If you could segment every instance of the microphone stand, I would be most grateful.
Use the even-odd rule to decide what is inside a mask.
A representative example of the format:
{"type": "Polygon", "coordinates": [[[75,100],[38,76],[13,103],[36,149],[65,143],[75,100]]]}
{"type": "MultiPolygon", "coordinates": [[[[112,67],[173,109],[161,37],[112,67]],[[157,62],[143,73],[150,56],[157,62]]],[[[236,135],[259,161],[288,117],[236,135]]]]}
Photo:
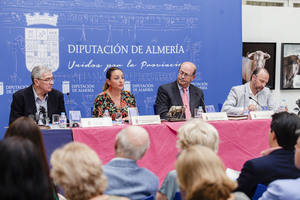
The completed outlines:
{"type": "Polygon", "coordinates": [[[259,102],[250,96],[249,95],[249,99],[252,100],[256,103],[257,103],[258,107],[259,105],[262,110],[262,107],[259,102]]]}

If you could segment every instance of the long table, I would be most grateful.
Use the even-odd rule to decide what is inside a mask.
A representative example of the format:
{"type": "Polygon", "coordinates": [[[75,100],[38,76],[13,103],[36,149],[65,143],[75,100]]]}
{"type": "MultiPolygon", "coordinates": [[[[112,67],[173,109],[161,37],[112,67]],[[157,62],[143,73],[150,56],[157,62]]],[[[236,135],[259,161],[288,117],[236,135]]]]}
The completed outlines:
{"type": "MultiPolygon", "coordinates": [[[[241,120],[237,121],[220,121],[208,122],[211,124],[218,130],[220,136],[219,155],[227,168],[231,168],[236,170],[240,170],[246,160],[257,157],[259,156],[261,151],[268,148],[268,135],[270,128],[270,124],[271,120],[241,120]]],[[[95,150],[104,164],[114,157],[114,144],[116,134],[122,129],[129,125],[125,124],[123,125],[108,127],[86,128],[63,129],[53,130],[44,130],[43,133],[47,156],[49,157],[55,148],[59,147],[73,140],[79,142],[83,142],[95,150]]],[[[137,163],[141,166],[149,169],[157,175],[162,182],[167,173],[175,167],[176,155],[177,155],[176,142],[176,136],[178,128],[183,125],[184,122],[164,122],[159,125],[142,125],[148,131],[150,138],[150,148],[143,158],[137,163]]]]}

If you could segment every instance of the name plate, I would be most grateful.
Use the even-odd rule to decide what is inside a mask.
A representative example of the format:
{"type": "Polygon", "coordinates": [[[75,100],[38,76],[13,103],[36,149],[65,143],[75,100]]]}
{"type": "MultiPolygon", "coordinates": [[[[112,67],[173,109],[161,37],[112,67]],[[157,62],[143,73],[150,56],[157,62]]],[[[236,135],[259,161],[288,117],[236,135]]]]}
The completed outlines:
{"type": "Polygon", "coordinates": [[[202,113],[202,119],[205,121],[215,121],[224,120],[228,120],[227,113],[225,112],[212,112],[210,113],[202,113]]]}
{"type": "Polygon", "coordinates": [[[161,120],[159,115],[146,115],[144,116],[133,116],[131,119],[132,125],[137,125],[154,124],[161,124],[161,120]]]}
{"type": "Polygon", "coordinates": [[[251,111],[250,113],[250,117],[252,120],[261,119],[271,119],[273,114],[275,113],[272,111],[251,111]]]}
{"type": "Polygon", "coordinates": [[[112,119],[109,117],[106,117],[102,118],[81,118],[81,122],[80,126],[83,127],[95,127],[106,126],[110,126],[114,125],[112,123],[112,119]]]}

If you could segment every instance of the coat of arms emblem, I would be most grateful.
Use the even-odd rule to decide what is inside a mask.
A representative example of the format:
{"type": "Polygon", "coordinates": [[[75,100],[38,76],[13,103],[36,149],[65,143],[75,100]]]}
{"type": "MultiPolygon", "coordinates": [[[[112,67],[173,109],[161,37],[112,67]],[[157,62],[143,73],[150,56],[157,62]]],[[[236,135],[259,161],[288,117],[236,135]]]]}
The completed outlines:
{"type": "MultiPolygon", "coordinates": [[[[59,30],[56,28],[45,28],[25,27],[25,54],[26,66],[29,71],[34,67],[38,65],[43,65],[49,67],[53,72],[57,70],[59,66],[59,30]]],[[[27,26],[36,25],[45,25],[56,26],[58,16],[56,15],[51,16],[47,13],[40,15],[38,12],[33,15],[29,14],[25,14],[27,26]]]]}

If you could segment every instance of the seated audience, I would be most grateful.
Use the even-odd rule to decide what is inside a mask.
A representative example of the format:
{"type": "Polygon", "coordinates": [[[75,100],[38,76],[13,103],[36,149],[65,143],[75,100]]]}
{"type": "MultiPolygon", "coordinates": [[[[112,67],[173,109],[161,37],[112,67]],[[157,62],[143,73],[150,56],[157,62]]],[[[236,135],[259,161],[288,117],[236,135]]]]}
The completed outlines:
{"type": "Polygon", "coordinates": [[[37,148],[29,140],[16,137],[10,137],[0,141],[0,164],[1,162],[0,171],[0,200],[53,200],[52,186],[50,183],[49,178],[47,172],[43,166],[44,164],[39,153],[37,148]]]}
{"type": "MultiPolygon", "coordinates": [[[[178,136],[177,144],[177,148],[181,151],[193,145],[199,144],[211,148],[214,152],[218,151],[219,140],[219,136],[217,130],[213,126],[206,122],[199,119],[193,119],[188,121],[182,126],[178,130],[177,138],[178,136]]],[[[176,170],[173,170],[168,173],[161,186],[157,195],[157,200],[163,200],[167,199],[169,200],[173,200],[175,196],[175,193],[179,191],[179,189],[176,178],[176,170]]]]}
{"type": "MultiPolygon", "coordinates": [[[[49,177],[49,181],[50,179],[50,173],[47,158],[45,151],[44,143],[40,129],[38,126],[31,118],[22,116],[24,117],[20,117],[10,124],[4,136],[5,139],[14,136],[30,140],[36,147],[42,159],[43,163],[43,165],[49,177]]],[[[55,186],[53,189],[54,199],[58,199],[57,193],[55,191],[55,186]]]]}
{"type": "Polygon", "coordinates": [[[57,184],[63,188],[66,198],[72,200],[128,200],[127,198],[114,196],[102,195],[106,187],[106,179],[103,174],[101,161],[96,153],[91,148],[86,145],[82,143],[71,142],[67,144],[61,148],[55,150],[51,156],[51,163],[52,167],[51,171],[51,175],[57,184]]]}
{"type": "MultiPolygon", "coordinates": [[[[274,181],[271,183],[269,185],[266,192],[264,192],[262,197],[258,200],[298,200],[300,196],[300,189],[299,191],[300,185],[300,176],[299,178],[293,179],[283,179],[274,181]]],[[[295,146],[296,151],[295,152],[295,165],[299,170],[300,168],[300,132],[299,129],[296,133],[298,137],[297,142],[295,146]]]]}
{"type": "Polygon", "coordinates": [[[50,121],[52,120],[52,114],[61,114],[61,112],[65,112],[64,98],[63,94],[59,91],[52,88],[54,82],[54,78],[52,72],[48,67],[42,66],[37,66],[32,69],[31,73],[32,85],[26,88],[20,90],[13,94],[9,119],[9,123],[11,123],[18,118],[22,116],[27,116],[31,115],[36,116],[36,120],[42,119],[37,123],[41,124],[45,124],[46,117],[49,117],[50,121]]]}
{"type": "Polygon", "coordinates": [[[155,196],[158,189],[159,182],[157,177],[150,171],[144,168],[140,168],[137,164],[137,161],[141,159],[144,155],[149,147],[150,143],[149,137],[147,132],[144,128],[137,126],[128,126],[119,132],[116,137],[115,146],[115,157],[103,167],[105,174],[108,180],[108,187],[105,193],[112,195],[126,196],[132,200],[140,200],[146,197],[151,195],[155,196]]]}
{"type": "Polygon", "coordinates": [[[222,162],[215,152],[214,152],[209,148],[199,145],[193,145],[182,151],[179,156],[176,162],[176,169],[178,176],[178,180],[181,191],[181,195],[187,200],[227,200],[250,200],[246,195],[237,193],[231,193],[236,188],[237,184],[233,181],[226,175],[224,166],[222,162]]]}
{"type": "Polygon", "coordinates": [[[250,81],[243,85],[236,86],[231,88],[229,95],[224,103],[221,112],[225,112],[229,115],[242,115],[250,111],[261,110],[263,106],[270,110],[276,110],[276,102],[269,88],[265,87],[269,80],[269,75],[268,71],[264,68],[258,68],[254,70],[250,81]]]}
{"type": "Polygon", "coordinates": [[[241,191],[248,195],[251,199],[256,189],[257,184],[262,184],[267,185],[271,182],[278,179],[291,179],[300,177],[300,170],[295,167],[294,162],[294,145],[296,144],[297,138],[295,131],[300,128],[300,118],[296,115],[291,113],[285,112],[281,112],[279,113],[275,113],[272,117],[271,128],[268,139],[269,145],[271,149],[267,155],[247,161],[242,168],[241,173],[238,179],[238,186],[237,191],[241,191]]]}
{"type": "Polygon", "coordinates": [[[136,107],[136,101],[133,95],[129,91],[125,91],[123,90],[124,84],[124,75],[121,69],[116,67],[112,67],[110,68],[109,68],[106,74],[106,80],[103,88],[103,92],[102,92],[98,95],[94,101],[93,112],[93,116],[98,117],[103,117],[104,112],[107,110],[114,121],[115,118],[115,114],[118,112],[122,114],[122,118],[127,118],[128,116],[128,107],[136,107]]]}
{"type": "Polygon", "coordinates": [[[158,88],[157,95],[155,103],[155,113],[163,119],[165,119],[168,112],[171,106],[185,106],[185,118],[188,119],[194,115],[194,109],[200,107],[201,105],[205,113],[205,107],[203,91],[199,88],[190,83],[196,78],[196,71],[197,69],[194,63],[190,62],[183,62],[180,66],[178,71],[177,80],[171,83],[166,84],[162,85],[158,88]]]}

